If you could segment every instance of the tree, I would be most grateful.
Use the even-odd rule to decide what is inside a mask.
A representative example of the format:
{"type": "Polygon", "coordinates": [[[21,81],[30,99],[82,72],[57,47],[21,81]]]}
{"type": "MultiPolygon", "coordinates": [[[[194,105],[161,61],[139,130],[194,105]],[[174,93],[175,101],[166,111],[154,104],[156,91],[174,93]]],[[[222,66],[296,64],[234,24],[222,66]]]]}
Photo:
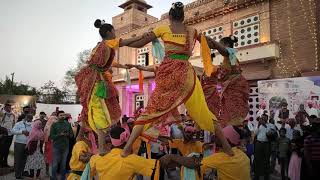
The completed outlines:
{"type": "Polygon", "coordinates": [[[86,63],[91,53],[91,50],[88,49],[83,51],[78,54],[77,64],[76,67],[71,67],[66,73],[64,77],[64,80],[65,88],[66,86],[69,91],[72,91],[76,89],[75,78],[75,76],[79,71],[86,63]]]}
{"type": "Polygon", "coordinates": [[[36,88],[31,86],[27,84],[13,82],[13,86],[12,83],[12,82],[8,76],[6,76],[4,81],[0,81],[0,94],[6,94],[23,95],[28,95],[35,96],[39,95],[39,93],[36,88]],[[12,93],[11,86],[12,85],[13,89],[13,91],[12,93]]]}
{"type": "Polygon", "coordinates": [[[61,104],[65,103],[64,101],[68,94],[66,90],[61,90],[57,87],[55,86],[54,82],[50,81],[49,81],[43,85],[40,89],[40,94],[41,92],[40,98],[41,96],[40,100],[41,102],[49,104],[61,104]]]}

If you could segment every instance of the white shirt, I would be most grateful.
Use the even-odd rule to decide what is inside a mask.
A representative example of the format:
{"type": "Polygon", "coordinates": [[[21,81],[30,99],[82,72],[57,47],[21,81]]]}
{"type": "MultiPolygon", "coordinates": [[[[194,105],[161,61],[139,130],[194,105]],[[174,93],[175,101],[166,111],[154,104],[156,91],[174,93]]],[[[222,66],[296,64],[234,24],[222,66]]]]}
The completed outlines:
{"type": "Polygon", "coordinates": [[[160,153],[160,145],[161,147],[160,143],[156,143],[152,142],[151,145],[151,152],[154,153],[160,153]]]}
{"type": "Polygon", "coordinates": [[[175,139],[182,139],[183,137],[183,135],[177,124],[172,124],[170,128],[171,128],[171,136],[175,139]]]}
{"type": "Polygon", "coordinates": [[[266,127],[262,125],[260,125],[255,134],[257,135],[257,140],[261,142],[268,142],[267,136],[267,132],[271,129],[273,129],[276,127],[272,124],[268,123],[267,122],[266,127]]]}
{"type": "Polygon", "coordinates": [[[292,129],[289,125],[289,127],[286,127],[287,132],[286,133],[286,137],[291,140],[293,139],[293,131],[297,130],[301,132],[300,133],[301,137],[303,134],[303,132],[299,124],[297,125],[292,129]]]}
{"type": "Polygon", "coordinates": [[[318,112],[316,108],[312,107],[313,108],[307,108],[306,111],[309,116],[314,115],[318,117],[319,117],[319,116],[318,112]]]}
{"type": "Polygon", "coordinates": [[[28,122],[24,120],[21,121],[16,123],[13,128],[12,130],[12,134],[15,135],[16,135],[15,142],[23,144],[26,144],[27,142],[28,137],[21,133],[24,131],[26,131],[31,132],[32,126],[31,127],[31,122],[28,122]]]}
{"type": "Polygon", "coordinates": [[[249,121],[248,123],[248,127],[250,131],[254,131],[255,132],[258,128],[258,124],[260,123],[256,120],[252,120],[254,121],[249,121]]]}
{"type": "Polygon", "coordinates": [[[268,110],[264,109],[259,109],[257,113],[257,117],[262,117],[260,116],[264,114],[264,111],[268,112],[265,114],[269,116],[267,117],[270,117],[270,114],[268,110]]]}
{"type": "MultiPolygon", "coordinates": [[[[280,130],[282,128],[282,124],[275,122],[275,124],[278,130],[280,130]]],[[[284,128],[287,129],[291,128],[290,127],[289,124],[286,123],[284,128]]]]}
{"type": "MultiPolygon", "coordinates": [[[[253,122],[249,121],[247,127],[248,125],[248,129],[252,132],[254,132],[255,131],[257,126],[255,125],[253,121],[251,121],[253,122]]],[[[257,123],[256,122],[256,124],[257,124],[257,123]]]]}
{"type": "Polygon", "coordinates": [[[12,132],[11,131],[15,123],[15,116],[14,114],[9,112],[4,111],[0,113],[0,126],[6,128],[8,132],[8,135],[11,136],[12,134],[12,132]]]}

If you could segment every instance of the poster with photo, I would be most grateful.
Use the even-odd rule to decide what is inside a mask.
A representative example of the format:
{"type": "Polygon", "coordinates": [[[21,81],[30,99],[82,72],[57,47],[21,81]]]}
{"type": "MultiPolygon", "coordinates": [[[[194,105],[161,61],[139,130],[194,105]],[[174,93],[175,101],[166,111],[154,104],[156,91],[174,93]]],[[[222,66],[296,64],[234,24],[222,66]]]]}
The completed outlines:
{"type": "Polygon", "coordinates": [[[319,113],[320,105],[320,76],[314,76],[310,77],[303,77],[295,78],[279,79],[258,81],[259,97],[260,101],[264,101],[267,105],[267,109],[271,112],[275,112],[281,108],[281,102],[286,102],[288,105],[288,109],[294,114],[299,111],[299,107],[303,105],[305,110],[308,112],[311,108],[315,108],[319,113]]]}

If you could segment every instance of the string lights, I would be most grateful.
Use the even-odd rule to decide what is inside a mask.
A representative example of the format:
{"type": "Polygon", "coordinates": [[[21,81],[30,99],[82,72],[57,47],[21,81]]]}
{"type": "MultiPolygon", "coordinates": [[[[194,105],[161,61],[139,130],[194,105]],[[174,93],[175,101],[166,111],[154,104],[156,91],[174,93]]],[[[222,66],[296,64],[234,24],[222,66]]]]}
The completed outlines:
{"type": "Polygon", "coordinates": [[[294,45],[293,39],[293,35],[292,24],[291,17],[290,4],[289,0],[286,0],[287,12],[287,18],[289,35],[290,47],[292,53],[292,57],[293,63],[295,67],[296,71],[294,70],[293,71],[292,77],[295,77],[296,72],[297,70],[298,71],[300,75],[301,74],[301,70],[297,63],[296,58],[296,53],[293,45],[294,45]]]}
{"type": "Polygon", "coordinates": [[[274,12],[275,28],[276,32],[277,40],[279,44],[279,57],[275,59],[276,61],[276,65],[280,70],[280,74],[285,77],[288,77],[288,69],[289,71],[288,67],[286,67],[282,60],[283,60],[283,55],[282,51],[280,35],[279,30],[279,24],[278,20],[277,11],[274,12]]]}
{"type": "MultiPolygon", "coordinates": [[[[295,13],[290,12],[294,10],[293,5],[295,2],[291,0],[279,1],[274,3],[286,3],[286,16],[287,16],[285,20],[288,27],[288,48],[283,46],[286,40],[281,36],[284,32],[282,27],[280,27],[283,23],[282,19],[286,17],[281,15],[278,13],[282,13],[282,9],[275,10],[271,14],[264,6],[265,0],[252,1],[250,0],[243,0],[241,6],[247,9],[253,6],[257,7],[261,5],[259,12],[262,14],[268,12],[274,17],[272,25],[274,29],[275,35],[273,39],[279,43],[279,56],[276,60],[276,66],[279,71],[281,76],[286,77],[294,77],[302,73],[302,68],[299,64],[300,59],[301,55],[298,56],[297,51],[296,51],[298,47],[295,41],[295,37],[296,33],[298,33],[295,27],[298,22],[293,16],[300,15],[296,13],[303,13],[304,22],[306,23],[311,38],[314,45],[314,53],[315,63],[313,71],[319,70],[319,53],[318,49],[317,28],[317,24],[315,12],[316,12],[316,0],[295,0],[300,2],[301,6],[295,13]],[[261,3],[260,5],[257,3],[261,3]]],[[[233,22],[232,21],[238,18],[238,0],[228,1],[223,4],[224,1],[219,1],[222,2],[222,12],[213,14],[209,17],[212,17],[222,15],[223,26],[233,22]],[[229,13],[234,10],[234,13],[229,13]]],[[[266,28],[263,22],[260,27],[262,34],[266,34],[263,29],[266,28]]],[[[205,21],[209,18],[203,18],[199,21],[205,21]]],[[[233,26],[231,26],[231,34],[233,31],[233,26]]],[[[264,19],[265,15],[261,17],[264,19]]]]}
{"type": "Polygon", "coordinates": [[[312,34],[314,38],[312,39],[314,39],[315,47],[315,67],[314,71],[317,71],[318,69],[318,51],[317,34],[317,24],[316,19],[314,13],[316,13],[316,5],[315,0],[308,0],[309,4],[310,17],[312,21],[311,25],[312,25],[313,30],[313,34],[312,34]],[[312,8],[313,6],[314,8],[314,9],[312,8]]]}

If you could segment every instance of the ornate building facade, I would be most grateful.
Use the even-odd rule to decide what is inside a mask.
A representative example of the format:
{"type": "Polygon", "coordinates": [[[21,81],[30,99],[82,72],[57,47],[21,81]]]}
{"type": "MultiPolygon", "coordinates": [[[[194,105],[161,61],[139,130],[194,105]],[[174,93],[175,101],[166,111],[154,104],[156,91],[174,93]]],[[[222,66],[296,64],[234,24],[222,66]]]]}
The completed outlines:
{"type": "MultiPolygon", "coordinates": [[[[320,2],[316,0],[198,0],[186,5],[185,6],[185,24],[193,27],[216,40],[232,34],[238,37],[239,41],[237,45],[239,62],[241,62],[244,76],[249,80],[251,85],[250,111],[250,115],[253,119],[259,103],[257,85],[257,81],[261,80],[292,77],[317,74],[319,69],[320,43],[319,39],[320,21],[319,23],[320,2]]],[[[117,35],[123,38],[127,38],[137,36],[149,31],[158,26],[169,23],[168,13],[164,14],[158,19],[148,14],[147,10],[153,7],[143,0],[128,0],[119,6],[124,12],[112,18],[117,35]]],[[[144,90],[140,93],[137,82],[138,76],[138,71],[134,69],[130,70],[131,80],[131,86],[124,82],[123,70],[114,69],[114,80],[119,90],[120,102],[123,112],[123,114],[132,115],[137,106],[146,105],[148,98],[155,86],[153,73],[144,72],[144,90]]],[[[158,63],[152,56],[151,43],[142,48],[138,49],[126,47],[121,47],[115,60],[122,64],[137,64],[146,66],[150,66],[158,63]]],[[[194,50],[194,55],[190,58],[190,62],[194,65],[198,73],[202,74],[202,64],[200,56],[200,45],[197,43],[194,50]]],[[[212,63],[217,65],[221,62],[222,56],[218,54],[212,63]]]]}

